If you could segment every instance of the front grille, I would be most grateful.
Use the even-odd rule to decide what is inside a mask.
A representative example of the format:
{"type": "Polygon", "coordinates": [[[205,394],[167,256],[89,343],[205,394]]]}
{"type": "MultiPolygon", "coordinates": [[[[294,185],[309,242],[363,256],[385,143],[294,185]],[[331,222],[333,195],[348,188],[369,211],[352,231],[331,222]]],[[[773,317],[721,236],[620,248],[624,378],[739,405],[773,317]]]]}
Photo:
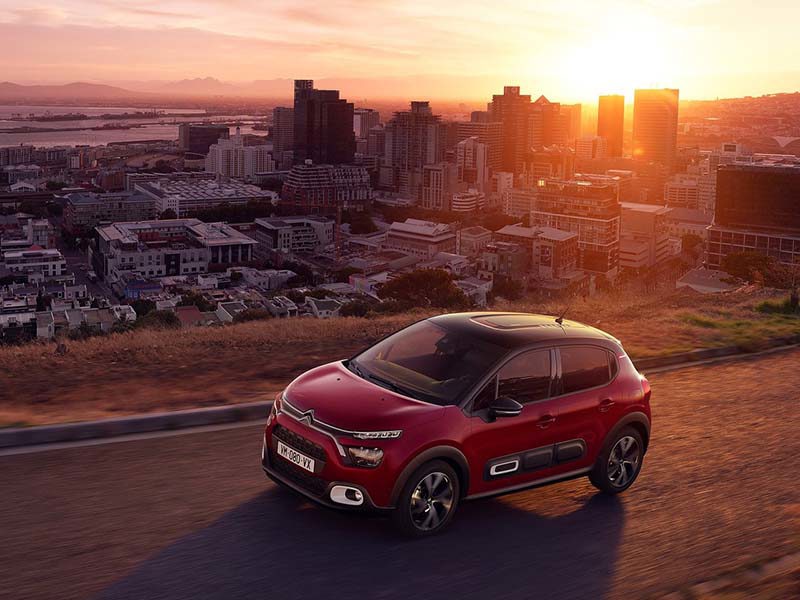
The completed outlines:
{"type": "Polygon", "coordinates": [[[323,447],[278,424],[273,431],[273,435],[296,450],[318,460],[323,461],[327,461],[327,455],[323,447]]]}
{"type": "Polygon", "coordinates": [[[310,474],[290,463],[280,457],[270,449],[269,452],[270,464],[274,470],[291,482],[316,496],[321,496],[325,493],[327,486],[327,482],[320,478],[310,474]]]}

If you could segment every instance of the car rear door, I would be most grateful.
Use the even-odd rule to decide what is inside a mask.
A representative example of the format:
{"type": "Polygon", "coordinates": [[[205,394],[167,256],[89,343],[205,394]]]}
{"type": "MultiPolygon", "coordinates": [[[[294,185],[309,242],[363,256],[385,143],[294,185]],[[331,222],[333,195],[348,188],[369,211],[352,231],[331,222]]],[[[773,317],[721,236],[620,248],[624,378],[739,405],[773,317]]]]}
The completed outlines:
{"type": "Polygon", "coordinates": [[[537,349],[522,352],[510,358],[476,397],[471,410],[471,432],[464,446],[470,466],[471,494],[486,493],[531,482],[551,475],[554,445],[557,439],[558,400],[553,398],[556,369],[556,355],[552,349],[537,349]],[[521,414],[514,417],[491,419],[487,408],[494,398],[502,395],[510,396],[523,405],[521,414]]]}
{"type": "Polygon", "coordinates": [[[610,383],[616,374],[616,361],[611,352],[602,347],[588,344],[562,345],[555,350],[558,375],[555,383],[558,418],[556,458],[559,473],[592,466],[610,427],[616,420],[618,406],[610,383]]]}

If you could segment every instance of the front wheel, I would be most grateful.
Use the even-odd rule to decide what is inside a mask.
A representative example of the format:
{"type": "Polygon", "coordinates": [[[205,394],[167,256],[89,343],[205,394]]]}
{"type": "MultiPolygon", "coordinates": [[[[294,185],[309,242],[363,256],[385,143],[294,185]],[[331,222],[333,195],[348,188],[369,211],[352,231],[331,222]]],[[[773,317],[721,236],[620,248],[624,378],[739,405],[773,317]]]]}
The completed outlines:
{"type": "Polygon", "coordinates": [[[395,524],[404,534],[414,537],[425,537],[442,531],[451,521],[458,505],[460,491],[459,480],[453,468],[447,462],[435,460],[421,466],[407,480],[399,496],[392,516],[395,524]]]}
{"type": "Polygon", "coordinates": [[[644,452],[644,447],[642,438],[638,431],[631,427],[626,427],[610,440],[601,452],[589,476],[591,483],[603,492],[610,494],[617,494],[626,490],[634,483],[641,469],[644,452]]]}

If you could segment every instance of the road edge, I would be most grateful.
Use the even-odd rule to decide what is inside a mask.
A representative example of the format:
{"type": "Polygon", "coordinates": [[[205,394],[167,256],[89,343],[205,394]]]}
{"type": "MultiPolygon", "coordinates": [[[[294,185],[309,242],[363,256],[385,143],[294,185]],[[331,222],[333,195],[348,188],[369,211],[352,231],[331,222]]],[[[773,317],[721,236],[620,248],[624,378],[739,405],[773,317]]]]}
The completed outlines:
{"type": "MultiPolygon", "coordinates": [[[[261,401],[247,403],[137,415],[102,420],[40,426],[0,429],[0,449],[117,437],[126,435],[176,430],[213,425],[235,424],[243,422],[265,420],[273,401],[261,401]]],[[[644,358],[633,361],[639,370],[653,373],[681,369],[724,360],[753,357],[768,353],[795,348],[800,344],[800,335],[764,340],[753,346],[731,346],[698,350],[659,357],[644,358]]]]}

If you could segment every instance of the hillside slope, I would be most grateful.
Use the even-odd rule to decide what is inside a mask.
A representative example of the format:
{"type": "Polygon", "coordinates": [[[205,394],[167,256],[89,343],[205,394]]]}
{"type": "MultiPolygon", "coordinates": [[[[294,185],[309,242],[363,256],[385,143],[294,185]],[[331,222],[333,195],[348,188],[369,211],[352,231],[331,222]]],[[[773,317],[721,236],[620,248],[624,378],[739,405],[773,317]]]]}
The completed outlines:
{"type": "MultiPolygon", "coordinates": [[[[154,411],[171,410],[268,399],[296,375],[318,364],[347,357],[398,328],[433,313],[417,312],[367,319],[347,318],[325,321],[311,319],[258,321],[218,328],[194,328],[177,331],[140,331],[68,343],[67,355],[58,356],[52,343],[0,348],[0,426],[40,424],[102,418],[154,411]]],[[[619,338],[634,359],[708,347],[742,343],[754,347],[766,338],[800,333],[800,317],[763,314],[753,308],[764,299],[764,294],[735,293],[722,296],[702,296],[678,291],[669,295],[609,296],[575,301],[566,316],[604,329],[619,338]]],[[[499,305],[494,309],[557,314],[565,308],[559,304],[534,304],[523,301],[499,305]]]]}

